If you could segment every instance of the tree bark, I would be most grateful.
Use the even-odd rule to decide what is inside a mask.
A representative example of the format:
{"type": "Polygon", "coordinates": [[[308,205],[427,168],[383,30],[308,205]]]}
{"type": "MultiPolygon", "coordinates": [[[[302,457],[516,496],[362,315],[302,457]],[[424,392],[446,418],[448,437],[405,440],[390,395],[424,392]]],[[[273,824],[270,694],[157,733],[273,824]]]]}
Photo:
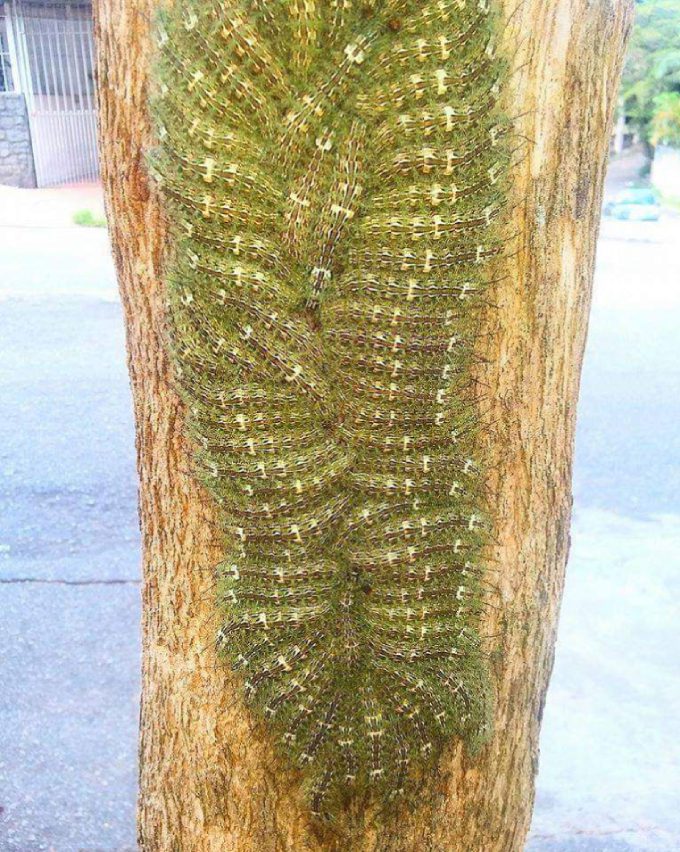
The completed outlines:
{"type": "Polygon", "coordinates": [[[151,50],[149,26],[155,0],[102,0],[95,4],[102,171],[112,242],[127,330],[128,360],[135,408],[143,553],[143,662],[140,752],[139,844],[143,850],[253,850],[339,850],[505,852],[522,849],[530,822],[540,723],[550,673],[569,541],[572,454],[577,396],[586,333],[606,156],[624,44],[630,26],[632,2],[609,0],[507,0],[507,42],[515,52],[512,97],[520,131],[531,141],[528,156],[516,171],[518,251],[507,263],[510,276],[497,288],[489,315],[485,373],[496,431],[491,446],[497,546],[493,604],[486,631],[497,636],[498,653],[494,655],[495,735],[475,759],[453,744],[419,800],[404,805],[396,818],[384,825],[371,811],[356,812],[330,829],[314,826],[299,793],[297,776],[276,762],[268,736],[243,708],[228,671],[213,658],[212,645],[215,626],[210,565],[220,559],[211,535],[211,506],[187,473],[189,452],[182,435],[182,411],[173,392],[164,346],[163,219],[142,158],[151,139],[147,108],[147,82],[151,50]]]}

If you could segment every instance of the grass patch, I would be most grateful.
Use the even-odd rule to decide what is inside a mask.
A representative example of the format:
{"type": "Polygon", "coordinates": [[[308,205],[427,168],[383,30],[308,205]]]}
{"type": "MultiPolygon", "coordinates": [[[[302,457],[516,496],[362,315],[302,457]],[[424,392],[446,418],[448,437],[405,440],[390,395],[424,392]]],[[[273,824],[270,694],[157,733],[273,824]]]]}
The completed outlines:
{"type": "Polygon", "coordinates": [[[90,209],[85,209],[74,212],[72,219],[73,224],[86,227],[106,227],[107,225],[106,219],[102,216],[95,215],[90,209]]]}
{"type": "Polygon", "coordinates": [[[670,196],[662,194],[662,201],[665,206],[670,208],[677,212],[680,212],[680,197],[676,196],[670,196]]]}

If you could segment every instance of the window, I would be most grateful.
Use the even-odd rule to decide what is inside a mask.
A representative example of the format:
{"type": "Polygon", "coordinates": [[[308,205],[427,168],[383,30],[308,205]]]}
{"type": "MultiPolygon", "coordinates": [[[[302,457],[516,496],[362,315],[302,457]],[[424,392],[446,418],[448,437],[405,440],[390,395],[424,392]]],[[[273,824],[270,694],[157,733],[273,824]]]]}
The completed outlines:
{"type": "Polygon", "coordinates": [[[0,0],[0,92],[14,91],[14,86],[9,51],[7,32],[6,8],[4,3],[0,0]]]}

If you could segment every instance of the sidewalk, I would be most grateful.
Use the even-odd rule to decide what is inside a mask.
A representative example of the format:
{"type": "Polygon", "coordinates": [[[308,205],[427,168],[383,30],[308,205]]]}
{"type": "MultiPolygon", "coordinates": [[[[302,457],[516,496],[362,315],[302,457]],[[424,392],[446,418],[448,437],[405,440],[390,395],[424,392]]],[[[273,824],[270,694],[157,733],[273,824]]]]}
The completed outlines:
{"type": "Polygon", "coordinates": [[[73,215],[80,210],[90,210],[96,217],[104,217],[104,207],[102,189],[99,183],[90,182],[59,187],[39,189],[23,189],[0,185],[0,227],[23,228],[27,227],[46,228],[77,227],[73,221],[73,215]]]}
{"type": "Polygon", "coordinates": [[[103,202],[101,186],[96,182],[49,189],[22,189],[0,186],[0,299],[54,299],[93,298],[108,301],[117,301],[118,293],[112,262],[107,230],[103,227],[86,227],[74,224],[73,217],[78,211],[89,210],[96,218],[103,218],[103,202]]]}

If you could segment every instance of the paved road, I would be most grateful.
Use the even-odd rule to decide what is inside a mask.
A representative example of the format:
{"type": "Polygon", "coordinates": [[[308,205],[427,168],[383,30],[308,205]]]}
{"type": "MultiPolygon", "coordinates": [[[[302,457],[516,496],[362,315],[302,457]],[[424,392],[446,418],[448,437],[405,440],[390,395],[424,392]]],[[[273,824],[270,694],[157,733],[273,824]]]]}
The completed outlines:
{"type": "Polygon", "coordinates": [[[680,239],[680,219],[670,217],[658,223],[602,222],[593,305],[582,383],[576,446],[572,545],[553,677],[545,710],[531,852],[619,852],[680,849],[680,811],[677,807],[680,769],[676,707],[680,706],[678,599],[680,595],[680,239]]]}
{"type": "Polygon", "coordinates": [[[139,556],[132,416],[125,364],[122,322],[104,230],[61,228],[0,228],[0,597],[2,657],[0,667],[0,850],[18,852],[134,849],[135,760],[138,707],[139,556]]]}
{"type": "MultiPolygon", "coordinates": [[[[138,555],[132,422],[124,361],[121,315],[102,231],[0,228],[0,507],[0,608],[3,612],[0,711],[0,851],[19,852],[133,849],[138,672],[138,555]]],[[[680,849],[680,818],[673,801],[680,783],[675,707],[679,706],[677,601],[680,593],[680,457],[677,426],[680,414],[680,222],[673,220],[656,224],[604,223],[578,430],[573,541],[554,675],[546,709],[531,852],[621,852],[680,849]]]]}

